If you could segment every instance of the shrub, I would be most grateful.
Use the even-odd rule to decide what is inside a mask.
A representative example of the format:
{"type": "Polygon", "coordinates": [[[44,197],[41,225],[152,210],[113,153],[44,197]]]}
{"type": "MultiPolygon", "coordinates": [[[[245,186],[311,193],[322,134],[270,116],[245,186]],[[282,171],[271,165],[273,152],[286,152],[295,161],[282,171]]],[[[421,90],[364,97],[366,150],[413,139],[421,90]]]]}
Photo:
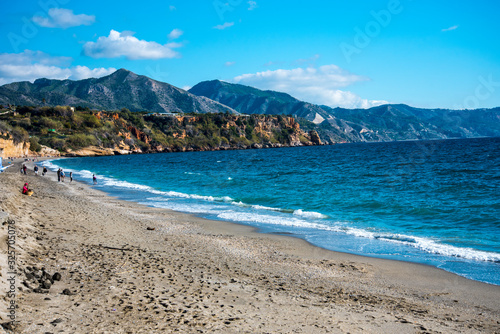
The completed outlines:
{"type": "Polygon", "coordinates": [[[40,144],[39,145],[38,137],[34,136],[33,136],[29,139],[30,145],[30,149],[31,151],[40,152],[42,148],[40,144]]]}
{"type": "Polygon", "coordinates": [[[27,142],[29,139],[29,135],[27,131],[23,128],[16,126],[12,131],[11,133],[14,144],[18,144],[23,142],[27,142]]]}
{"type": "Polygon", "coordinates": [[[84,120],[83,119],[80,115],[73,114],[71,118],[71,122],[73,123],[73,128],[76,129],[80,128],[82,125],[84,120]]]}
{"type": "Polygon", "coordinates": [[[60,116],[65,117],[69,117],[73,116],[73,112],[71,108],[68,106],[57,106],[53,108],[53,110],[54,114],[60,116]]]}
{"type": "Polygon", "coordinates": [[[26,129],[29,129],[31,126],[31,119],[29,118],[24,118],[17,121],[18,125],[26,129]]]}
{"type": "Polygon", "coordinates": [[[254,127],[250,125],[247,125],[245,129],[245,134],[246,138],[250,140],[252,138],[252,134],[254,129],[254,127]]]}
{"type": "Polygon", "coordinates": [[[162,145],[166,145],[168,143],[167,136],[163,133],[159,131],[153,130],[152,133],[152,140],[162,145]]]}
{"type": "Polygon", "coordinates": [[[92,128],[98,128],[102,126],[100,121],[95,115],[89,114],[91,115],[83,115],[83,120],[84,120],[83,124],[87,127],[92,128]]]}
{"type": "Polygon", "coordinates": [[[12,130],[11,126],[6,123],[2,121],[0,121],[0,133],[6,133],[11,131],[12,130]]]}
{"type": "Polygon", "coordinates": [[[97,143],[97,139],[92,135],[79,134],[76,134],[69,136],[66,141],[69,146],[73,148],[78,148],[90,146],[98,144],[97,143]]]}
{"type": "Polygon", "coordinates": [[[40,125],[48,129],[57,129],[55,130],[61,129],[63,128],[63,124],[60,122],[56,120],[46,117],[41,117],[40,121],[40,125]]]}
{"type": "Polygon", "coordinates": [[[61,151],[65,151],[66,147],[67,147],[66,142],[64,139],[57,138],[55,137],[51,137],[53,138],[49,138],[46,144],[46,146],[48,146],[54,149],[61,151]]]}

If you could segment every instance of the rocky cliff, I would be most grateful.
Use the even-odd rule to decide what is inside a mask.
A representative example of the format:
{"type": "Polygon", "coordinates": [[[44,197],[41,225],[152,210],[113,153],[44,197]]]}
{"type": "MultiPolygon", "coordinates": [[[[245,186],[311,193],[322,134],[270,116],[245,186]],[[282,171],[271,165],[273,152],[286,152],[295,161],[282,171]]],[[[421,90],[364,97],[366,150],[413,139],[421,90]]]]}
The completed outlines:
{"type": "Polygon", "coordinates": [[[4,158],[13,157],[21,157],[29,155],[30,151],[29,148],[30,144],[26,142],[18,143],[16,145],[12,139],[5,139],[0,137],[0,157],[4,158]]]}
{"type": "Polygon", "coordinates": [[[315,130],[306,132],[302,130],[299,123],[292,117],[269,115],[240,115],[219,113],[215,114],[191,114],[175,115],[134,113],[127,110],[117,111],[96,111],[66,107],[21,107],[14,112],[0,113],[0,129],[4,129],[4,141],[0,143],[0,149],[3,148],[3,156],[48,155],[89,156],[139,153],[220,150],[320,145],[321,141],[315,130]],[[11,144],[15,142],[19,143],[17,152],[11,144]]]}

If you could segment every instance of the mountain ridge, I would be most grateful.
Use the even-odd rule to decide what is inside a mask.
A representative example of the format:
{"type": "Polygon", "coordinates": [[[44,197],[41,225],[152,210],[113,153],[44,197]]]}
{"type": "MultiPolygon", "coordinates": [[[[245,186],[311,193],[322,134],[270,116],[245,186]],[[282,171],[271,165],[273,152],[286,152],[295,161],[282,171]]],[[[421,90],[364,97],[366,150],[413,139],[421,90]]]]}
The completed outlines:
{"type": "Polygon", "coordinates": [[[194,95],[186,91],[164,82],[157,81],[142,75],[138,75],[125,69],[120,69],[109,75],[99,78],[91,78],[75,81],[67,79],[63,80],[40,78],[31,83],[26,81],[7,84],[0,87],[0,104],[31,105],[47,105],[51,106],[60,105],[78,106],[108,110],[127,108],[132,111],[171,112],[197,112],[201,113],[216,112],[226,112],[235,113],[234,110],[215,101],[194,95]]]}
{"type": "Polygon", "coordinates": [[[322,105],[316,105],[301,101],[288,95],[288,101],[284,103],[276,98],[278,92],[259,90],[253,87],[221,82],[216,80],[200,82],[189,91],[218,101],[243,113],[274,113],[303,118],[315,124],[322,139],[329,142],[361,142],[461,138],[491,136],[500,136],[500,108],[467,110],[435,109],[416,108],[403,104],[388,104],[365,109],[356,109],[334,108],[322,105]]]}
{"type": "Polygon", "coordinates": [[[32,83],[26,81],[7,84],[0,87],[0,104],[7,105],[50,106],[64,105],[85,107],[103,110],[118,110],[125,108],[134,111],[190,113],[218,113],[276,115],[290,116],[298,119],[304,129],[317,131],[323,141],[331,143],[344,142],[365,142],[434,139],[485,137],[500,136],[500,108],[467,110],[435,109],[416,108],[403,104],[388,104],[367,109],[354,109],[334,108],[301,101],[286,93],[258,89],[253,87],[216,80],[202,81],[187,91],[166,83],[154,80],[145,76],[136,74],[125,69],[120,69],[108,76],[78,80],[37,79],[32,83]]]}

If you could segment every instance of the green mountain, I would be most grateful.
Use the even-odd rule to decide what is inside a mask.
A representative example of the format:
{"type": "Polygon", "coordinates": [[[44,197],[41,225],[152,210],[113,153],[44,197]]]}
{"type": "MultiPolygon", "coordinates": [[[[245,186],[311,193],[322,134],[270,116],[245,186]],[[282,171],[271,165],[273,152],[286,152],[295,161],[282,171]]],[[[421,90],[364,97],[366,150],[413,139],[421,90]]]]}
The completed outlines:
{"type": "Polygon", "coordinates": [[[234,113],[232,109],[212,100],[194,95],[183,90],[166,83],[160,82],[124,69],[120,69],[112,74],[101,78],[93,78],[75,81],[69,80],[37,79],[34,83],[26,82],[18,82],[4,85],[0,87],[0,104],[22,105],[33,106],[39,105],[52,106],[62,105],[87,107],[95,109],[114,110],[126,108],[132,111],[171,112],[177,112],[186,113],[190,112],[207,113],[227,112],[234,113]]]}
{"type": "Polygon", "coordinates": [[[60,105],[86,107],[100,110],[120,110],[124,108],[134,111],[193,113],[224,113],[252,115],[284,115],[296,118],[302,129],[307,131],[316,130],[322,140],[330,143],[345,142],[361,142],[484,137],[500,136],[500,108],[467,110],[431,109],[416,108],[401,104],[391,104],[365,109],[355,109],[333,108],[301,101],[285,93],[257,89],[252,87],[215,80],[201,82],[187,91],[182,90],[167,83],[161,82],[121,69],[106,77],[86,79],[80,81],[39,79],[34,82],[19,82],[0,86],[0,105],[54,106],[60,105]]]}
{"type": "Polygon", "coordinates": [[[189,92],[199,96],[203,96],[229,106],[241,113],[246,114],[273,114],[290,115],[307,119],[313,121],[317,114],[325,118],[329,116],[321,107],[305,102],[296,99],[288,94],[268,90],[264,91],[248,86],[237,84],[233,84],[217,80],[201,82],[190,89],[189,92]]]}
{"type": "Polygon", "coordinates": [[[489,137],[500,136],[500,108],[468,110],[428,109],[416,108],[401,104],[394,104],[384,105],[367,109],[355,109],[333,108],[311,104],[296,99],[287,94],[270,91],[263,91],[252,87],[213,80],[201,82],[188,91],[194,94],[204,96],[222,103],[242,113],[249,114],[280,114],[303,118],[312,123],[301,121],[301,128],[317,130],[322,140],[330,142],[362,142],[408,140],[435,139],[482,137],[489,137]]]}

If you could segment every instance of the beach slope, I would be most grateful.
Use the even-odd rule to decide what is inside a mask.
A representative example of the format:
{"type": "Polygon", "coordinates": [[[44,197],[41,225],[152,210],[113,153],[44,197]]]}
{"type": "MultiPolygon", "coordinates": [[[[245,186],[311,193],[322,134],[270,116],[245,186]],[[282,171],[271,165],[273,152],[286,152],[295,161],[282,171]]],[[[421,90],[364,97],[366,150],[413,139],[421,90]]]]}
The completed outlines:
{"type": "Polygon", "coordinates": [[[4,222],[1,228],[1,278],[2,296],[0,308],[2,331],[21,333],[274,333],[500,333],[500,287],[473,281],[428,266],[355,256],[323,250],[293,237],[260,234],[246,226],[206,220],[189,215],[144,206],[115,199],[82,183],[57,182],[54,171],[45,176],[20,175],[20,162],[0,174],[0,208],[4,222]],[[7,241],[10,226],[15,228],[15,296],[7,296],[10,288],[7,241]],[[20,190],[25,181],[34,191],[34,196],[23,196],[20,190]],[[16,322],[10,323],[8,306],[16,304],[16,322]]]}

